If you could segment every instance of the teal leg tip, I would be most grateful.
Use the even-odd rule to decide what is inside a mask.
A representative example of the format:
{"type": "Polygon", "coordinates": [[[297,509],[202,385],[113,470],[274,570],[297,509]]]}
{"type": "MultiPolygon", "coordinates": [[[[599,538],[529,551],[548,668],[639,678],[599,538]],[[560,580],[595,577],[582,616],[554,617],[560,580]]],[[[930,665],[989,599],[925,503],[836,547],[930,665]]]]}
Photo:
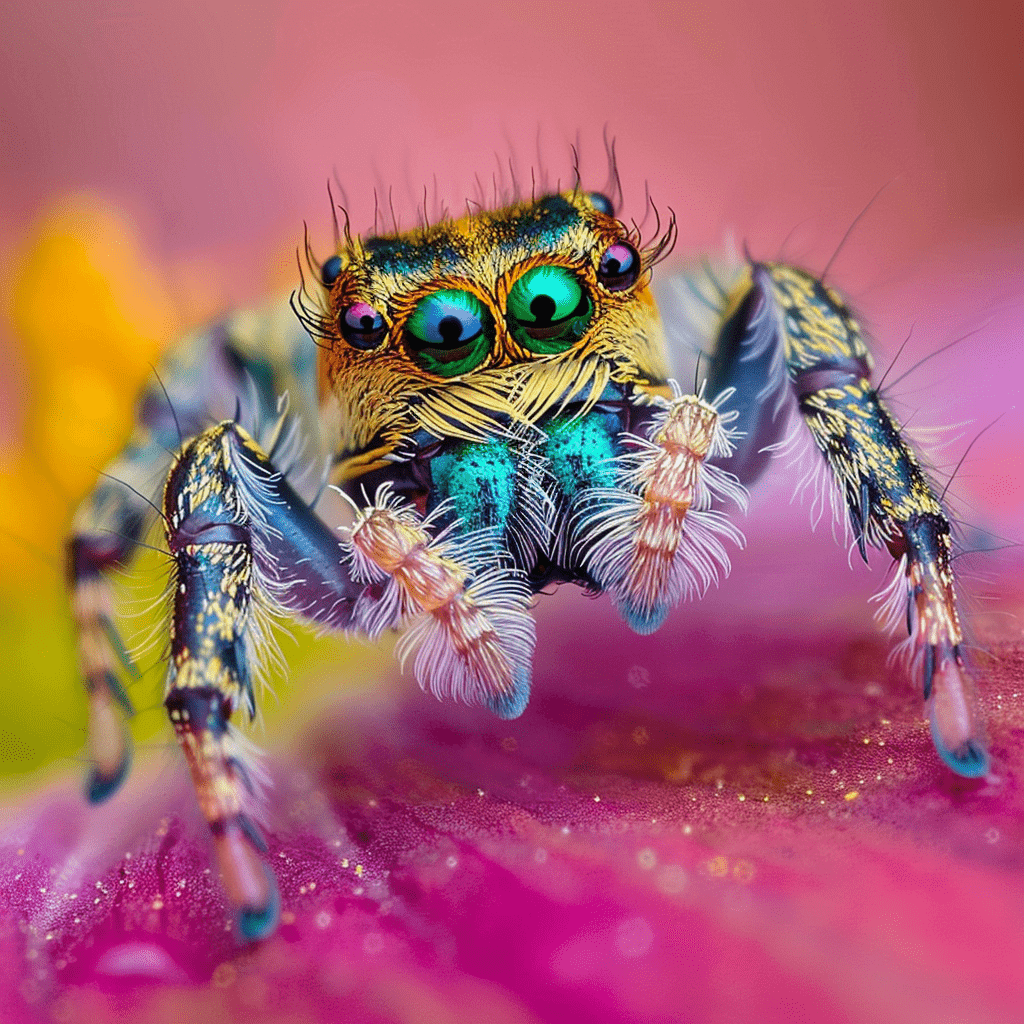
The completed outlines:
{"type": "Polygon", "coordinates": [[[91,768],[86,780],[85,795],[90,804],[101,804],[114,795],[121,786],[130,771],[132,756],[128,747],[122,762],[112,775],[106,776],[100,773],[96,767],[91,768]]]}
{"type": "Polygon", "coordinates": [[[281,901],[276,881],[272,871],[264,865],[269,893],[266,905],[262,908],[244,907],[238,911],[238,927],[243,938],[250,942],[257,942],[270,936],[276,929],[280,919],[281,901]]]}
{"type": "Polygon", "coordinates": [[[504,720],[511,720],[521,716],[529,702],[530,694],[530,669],[524,669],[517,673],[514,687],[511,693],[499,695],[488,699],[488,705],[495,715],[504,720]]]}
{"type": "Polygon", "coordinates": [[[621,601],[617,604],[619,611],[629,628],[639,635],[650,635],[657,631],[666,620],[670,609],[666,606],[661,606],[650,609],[641,609],[625,601],[621,601]]]}
{"type": "Polygon", "coordinates": [[[933,721],[932,728],[932,736],[937,752],[945,764],[954,772],[962,777],[974,779],[984,777],[990,771],[990,758],[984,746],[980,741],[969,739],[955,748],[951,748],[943,743],[937,732],[933,721]]]}

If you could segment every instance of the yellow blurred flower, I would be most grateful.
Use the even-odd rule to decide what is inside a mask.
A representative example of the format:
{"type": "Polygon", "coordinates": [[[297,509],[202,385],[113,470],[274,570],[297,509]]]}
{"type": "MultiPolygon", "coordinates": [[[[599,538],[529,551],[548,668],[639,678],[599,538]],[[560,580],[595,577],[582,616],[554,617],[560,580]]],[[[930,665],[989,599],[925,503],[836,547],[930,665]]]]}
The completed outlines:
{"type": "MultiPolygon", "coordinates": [[[[165,345],[221,306],[218,269],[198,262],[170,267],[149,257],[126,216],[97,197],[85,195],[62,199],[40,217],[15,257],[7,316],[24,376],[18,446],[0,452],[0,741],[0,778],[16,776],[51,762],[77,758],[84,739],[85,702],[74,653],[63,575],[63,545],[75,506],[93,486],[102,467],[121,449],[131,430],[135,400],[165,345]]],[[[302,637],[286,644],[289,672],[303,679],[301,699],[292,690],[290,714],[314,707],[344,679],[367,685],[382,675],[390,657],[378,647],[352,651],[343,639],[302,637]]],[[[160,611],[153,612],[154,596],[166,577],[160,554],[144,551],[123,586],[121,628],[130,648],[137,653],[140,637],[152,632],[160,611]]],[[[141,655],[142,680],[130,687],[139,714],[131,725],[136,741],[170,742],[159,697],[161,642],[141,655]]],[[[272,722],[285,720],[275,701],[264,696],[261,710],[272,722]]]]}
{"type": "Polygon", "coordinates": [[[0,693],[0,774],[18,774],[58,757],[73,757],[82,744],[83,702],[75,663],[63,587],[63,542],[75,505],[94,483],[98,470],[121,447],[131,428],[134,398],[164,343],[179,330],[179,318],[164,281],[123,215],[96,197],[84,195],[60,200],[40,216],[14,259],[7,315],[24,381],[16,447],[0,453],[0,649],[5,667],[0,693]]]}
{"type": "Polygon", "coordinates": [[[119,449],[130,430],[134,398],[164,343],[178,331],[179,319],[163,278],[143,250],[124,216],[97,198],[86,195],[63,200],[40,217],[16,262],[9,315],[26,378],[20,450],[7,454],[0,465],[0,564],[4,565],[0,588],[9,592],[33,586],[41,571],[37,549],[59,564],[61,542],[74,505],[87,492],[102,465],[119,449]]]}

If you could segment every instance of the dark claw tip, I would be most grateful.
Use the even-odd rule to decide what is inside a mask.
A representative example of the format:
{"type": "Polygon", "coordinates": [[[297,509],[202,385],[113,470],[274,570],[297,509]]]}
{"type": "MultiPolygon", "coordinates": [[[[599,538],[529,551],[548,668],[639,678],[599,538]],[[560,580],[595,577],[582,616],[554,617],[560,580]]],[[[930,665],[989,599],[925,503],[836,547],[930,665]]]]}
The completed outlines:
{"type": "Polygon", "coordinates": [[[954,772],[963,777],[972,779],[981,778],[988,774],[990,767],[990,761],[988,753],[981,743],[975,740],[968,740],[954,749],[945,746],[935,734],[933,729],[933,739],[938,753],[945,764],[954,772]]]}
{"type": "Polygon", "coordinates": [[[104,802],[116,793],[129,773],[131,765],[131,757],[130,750],[127,750],[122,763],[111,776],[103,776],[95,766],[90,771],[86,779],[85,794],[88,801],[92,804],[99,804],[104,802]]]}
{"type": "Polygon", "coordinates": [[[238,927],[243,938],[250,942],[257,942],[270,936],[276,929],[279,922],[281,909],[281,900],[274,873],[263,864],[269,892],[267,903],[263,908],[243,907],[238,911],[238,927]]]}

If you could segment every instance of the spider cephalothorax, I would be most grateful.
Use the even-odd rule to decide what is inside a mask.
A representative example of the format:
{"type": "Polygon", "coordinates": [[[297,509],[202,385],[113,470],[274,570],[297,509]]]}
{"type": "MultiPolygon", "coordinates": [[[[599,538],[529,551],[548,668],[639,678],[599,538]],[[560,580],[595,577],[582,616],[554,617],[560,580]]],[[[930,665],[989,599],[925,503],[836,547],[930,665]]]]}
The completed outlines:
{"type": "Polygon", "coordinates": [[[576,189],[392,235],[360,239],[339,232],[337,252],[315,267],[323,290],[315,297],[304,288],[292,302],[310,336],[275,311],[231,317],[172,351],[162,373],[167,396],[147,395],[134,441],[79,512],[69,554],[81,655],[90,695],[93,800],[110,796],[128,770],[129,748],[116,705],[131,709],[118,678],[119,643],[110,621],[107,571],[130,557],[140,537],[147,477],[163,475],[162,515],[174,573],[166,704],[212,832],[225,885],[246,936],[266,935],[277,919],[275,880],[259,859],[256,788],[230,718],[242,706],[251,714],[266,612],[374,637],[391,628],[405,631],[398,649],[423,687],[440,696],[484,703],[506,718],[527,707],[534,642],[531,597],[553,580],[609,593],[629,624],[641,634],[657,630],[675,605],[721,580],[742,537],[731,519],[760,473],[806,449],[814,461],[809,471],[847,523],[866,558],[868,546],[888,548],[897,566],[882,609],[889,624],[906,621],[908,660],[920,678],[940,756],[964,776],[984,775],[988,763],[969,696],[953,572],[951,530],[942,503],[870,379],[872,363],[859,327],[839,295],[805,270],[752,260],[703,296],[713,321],[699,340],[708,377],[689,394],[680,385],[685,354],[671,349],[657,308],[651,272],[672,241],[674,226],[648,247],[617,218],[607,197],[576,189]],[[322,465],[348,502],[348,515],[328,512],[296,467],[322,465]],[[302,459],[290,438],[307,437],[302,459]]]}
{"type": "Polygon", "coordinates": [[[636,235],[610,215],[606,198],[576,191],[449,220],[404,235],[348,240],[329,268],[325,309],[312,321],[325,349],[322,363],[323,387],[338,408],[340,453],[381,445],[387,452],[419,430],[441,437],[477,439],[494,435],[496,424],[534,423],[568,400],[593,404],[610,381],[628,388],[663,387],[667,376],[664,341],[650,290],[651,267],[672,236],[663,236],[643,250],[636,235]]]}

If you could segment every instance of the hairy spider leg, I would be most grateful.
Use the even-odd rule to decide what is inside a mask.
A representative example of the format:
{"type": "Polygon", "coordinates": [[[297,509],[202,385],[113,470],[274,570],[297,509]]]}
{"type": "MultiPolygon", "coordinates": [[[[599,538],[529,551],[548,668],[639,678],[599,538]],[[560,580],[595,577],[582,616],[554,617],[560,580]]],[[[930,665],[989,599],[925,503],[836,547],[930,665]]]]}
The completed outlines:
{"type": "Polygon", "coordinates": [[[872,360],[859,326],[841,296],[814,276],[788,265],[752,262],[746,267],[727,295],[708,381],[710,391],[735,387],[740,397],[736,456],[725,462],[746,485],[755,481],[773,455],[801,462],[804,447],[816,447],[825,461],[815,460],[803,484],[815,484],[820,510],[832,485],[821,473],[827,471],[846,510],[861,554],[867,561],[867,545],[886,548],[896,562],[894,581],[883,593],[880,617],[892,628],[905,620],[909,636],[899,650],[920,678],[936,749],[949,767],[968,778],[986,775],[989,763],[965,663],[953,561],[952,527],[936,490],[871,380],[872,360]]]}
{"type": "Polygon", "coordinates": [[[247,423],[273,425],[278,419],[278,395],[288,392],[293,419],[301,419],[306,434],[316,431],[315,345],[286,310],[237,314],[182,340],[164,360],[142,395],[132,436],[120,455],[106,467],[101,480],[76,511],[67,548],[67,572],[79,658],[89,702],[87,798],[99,803],[113,795],[126,777],[131,763],[131,738],[124,719],[134,714],[123,680],[124,674],[137,675],[133,660],[115,625],[111,575],[131,562],[158,510],[156,503],[175,451],[203,428],[238,411],[247,423]]]}
{"type": "Polygon", "coordinates": [[[274,617],[293,614],[322,626],[374,636],[389,628],[407,627],[397,651],[403,662],[415,652],[415,674],[422,688],[468,700],[485,699],[496,712],[510,718],[525,706],[534,641],[529,588],[487,532],[449,537],[453,530],[435,532],[437,517],[425,516],[384,484],[371,504],[355,507],[354,523],[338,532],[321,521],[257,443],[237,422],[230,420],[208,429],[187,444],[168,474],[163,501],[167,540],[175,564],[170,659],[165,705],[186,758],[201,807],[211,831],[226,890],[238,913],[240,931],[248,938],[260,938],[275,928],[279,906],[273,875],[259,858],[262,842],[253,820],[259,808],[255,766],[248,762],[230,718],[243,705],[251,718],[256,714],[255,677],[265,656],[274,617]]]}
{"type": "Polygon", "coordinates": [[[407,627],[396,651],[403,667],[415,651],[414,672],[421,687],[440,697],[451,697],[469,703],[484,702],[502,718],[516,718],[528,703],[535,628],[528,609],[531,595],[524,573],[511,569],[512,557],[498,542],[496,529],[452,533],[467,523],[459,517],[435,535],[438,520],[449,510],[444,503],[424,519],[413,505],[392,492],[389,484],[382,484],[370,506],[358,508],[354,524],[345,531],[353,577],[378,586],[356,610],[356,627],[371,638],[400,624],[407,627]]]}
{"type": "Polygon", "coordinates": [[[202,812],[210,827],[226,891],[238,914],[240,930],[247,939],[261,938],[276,927],[279,905],[274,875],[258,858],[264,844],[252,819],[259,809],[256,767],[248,761],[230,719],[243,704],[250,719],[256,715],[255,676],[266,656],[273,616],[291,613],[332,628],[347,628],[364,586],[353,580],[343,561],[339,536],[318,518],[244,428],[231,419],[208,429],[188,443],[172,466],[164,490],[163,507],[168,547],[172,553],[174,586],[169,668],[164,702],[190,770],[202,812]]]}

